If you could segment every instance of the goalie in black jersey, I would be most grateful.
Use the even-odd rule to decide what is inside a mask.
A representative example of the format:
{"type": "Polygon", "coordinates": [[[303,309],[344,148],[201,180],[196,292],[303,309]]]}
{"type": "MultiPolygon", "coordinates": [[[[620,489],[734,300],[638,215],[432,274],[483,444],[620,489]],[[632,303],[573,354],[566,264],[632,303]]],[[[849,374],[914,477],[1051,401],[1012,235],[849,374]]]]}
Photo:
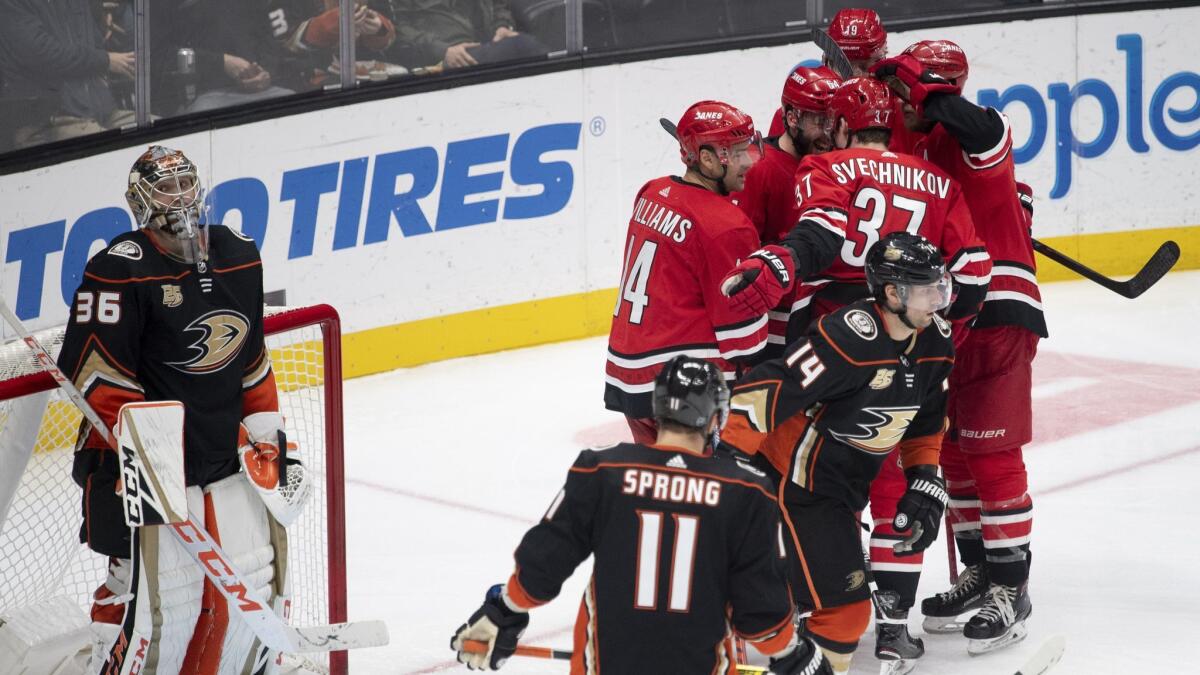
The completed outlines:
{"type": "MultiPolygon", "coordinates": [[[[853,303],[813,322],[806,335],[787,347],[784,357],[765,362],[745,375],[733,391],[730,422],[720,440],[729,448],[765,459],[776,475],[793,573],[793,588],[800,611],[811,611],[804,629],[822,648],[837,673],[844,673],[871,616],[871,600],[861,541],[860,514],[867,502],[869,486],[890,453],[898,446],[908,486],[898,505],[893,527],[902,534],[889,543],[899,556],[922,551],[935,540],[947,497],[937,466],[945,420],[946,382],[954,361],[950,325],[936,313],[951,303],[951,281],[939,250],[920,235],[898,232],[886,235],[868,251],[864,274],[874,298],[853,303]]],[[[918,658],[920,653],[888,651],[885,646],[876,656],[890,660],[918,658]]],[[[889,620],[894,607],[881,592],[879,606],[889,620]]]]}
{"type": "Polygon", "coordinates": [[[593,576],[585,591],[575,628],[571,673],[684,673],[732,675],[737,670],[731,638],[742,637],[771,658],[772,673],[816,675],[830,672],[819,650],[809,639],[794,640],[794,609],[787,584],[777,505],[763,473],[722,453],[714,454],[711,442],[727,418],[729,393],[720,370],[712,363],[679,355],[667,363],[656,379],[651,406],[659,428],[655,445],[624,444],[581,452],[569,472],[566,482],[541,521],[526,533],[515,553],[516,570],[505,585],[491,588],[482,606],[455,632],[450,645],[469,668],[496,670],[512,655],[529,620],[528,611],[557,597],[562,584],[589,555],[595,555],[593,576]],[[486,652],[468,650],[467,639],[487,643],[486,652]]]}
{"type": "MultiPolygon", "coordinates": [[[[312,489],[295,452],[281,452],[286,445],[274,376],[264,340],[262,265],[255,243],[234,230],[202,220],[203,195],[196,167],[178,150],[153,145],[135,161],[128,177],[126,197],[139,229],[118,236],[88,262],[73,303],[58,364],[111,430],[123,405],[143,401],[181,401],[184,409],[184,469],[189,513],[214,536],[261,596],[277,604],[286,599],[286,525],[295,519],[312,489]]],[[[96,638],[89,673],[107,660],[104,672],[178,673],[259,672],[257,668],[233,666],[270,661],[246,624],[236,618],[184,549],[157,526],[129,528],[123,514],[119,460],[101,435],[84,424],[74,458],[73,477],[83,490],[81,541],[110,559],[108,579],[95,593],[92,617],[96,638]]]]}

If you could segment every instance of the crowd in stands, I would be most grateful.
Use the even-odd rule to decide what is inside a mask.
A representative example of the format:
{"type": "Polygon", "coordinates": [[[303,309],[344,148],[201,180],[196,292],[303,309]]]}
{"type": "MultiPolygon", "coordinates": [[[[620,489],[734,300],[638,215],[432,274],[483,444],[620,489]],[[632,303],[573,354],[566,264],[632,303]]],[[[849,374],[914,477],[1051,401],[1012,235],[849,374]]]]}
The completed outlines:
{"type": "MultiPolygon", "coordinates": [[[[321,89],[341,82],[339,0],[153,0],[148,6],[150,111],[152,118],[167,118],[321,89]]],[[[0,153],[134,125],[134,0],[0,0],[0,153]]],[[[565,49],[567,0],[355,0],[353,21],[358,80],[377,80],[506,62],[537,59],[565,49]]],[[[782,30],[788,21],[804,18],[806,3],[793,0],[756,0],[755,4],[722,0],[578,0],[583,16],[583,44],[589,52],[782,30]]],[[[966,0],[972,4],[1012,4],[1029,0],[966,0]]],[[[942,0],[927,0],[913,5],[946,5],[942,0]]]]}

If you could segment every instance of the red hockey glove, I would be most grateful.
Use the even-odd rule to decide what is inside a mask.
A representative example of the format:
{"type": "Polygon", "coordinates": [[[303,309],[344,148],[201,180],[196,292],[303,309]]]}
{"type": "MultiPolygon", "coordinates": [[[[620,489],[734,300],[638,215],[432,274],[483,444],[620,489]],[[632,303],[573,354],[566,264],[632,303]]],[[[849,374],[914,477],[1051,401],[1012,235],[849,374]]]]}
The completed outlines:
{"type": "Polygon", "coordinates": [[[909,54],[902,54],[882,60],[870,68],[872,74],[886,83],[902,98],[921,112],[924,101],[931,93],[943,93],[961,96],[962,89],[929,69],[925,68],[918,59],[909,54]]]}
{"type": "Polygon", "coordinates": [[[753,253],[728,273],[721,283],[722,293],[727,296],[735,309],[749,315],[761,315],[778,305],[784,294],[792,288],[795,272],[795,263],[791,250],[783,246],[769,245],[753,253]]]}

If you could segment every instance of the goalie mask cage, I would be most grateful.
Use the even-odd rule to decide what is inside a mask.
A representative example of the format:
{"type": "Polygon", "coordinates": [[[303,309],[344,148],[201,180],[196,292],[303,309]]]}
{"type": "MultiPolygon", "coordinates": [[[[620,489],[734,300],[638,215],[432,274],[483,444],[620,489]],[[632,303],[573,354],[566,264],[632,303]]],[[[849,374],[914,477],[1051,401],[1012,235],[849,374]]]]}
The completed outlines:
{"type": "MultiPolygon", "coordinates": [[[[79,543],[81,489],[71,479],[72,456],[82,415],[59,390],[51,376],[40,369],[25,344],[18,340],[0,346],[0,618],[17,609],[43,605],[63,605],[64,599],[77,606],[84,617],[91,606],[91,594],[105,579],[107,559],[79,543]]],[[[300,517],[288,529],[289,580],[291,589],[291,625],[321,625],[346,621],[342,400],[340,326],[336,311],[327,304],[295,308],[266,308],[264,326],[289,440],[295,440],[314,479],[314,496],[300,517]]],[[[308,654],[304,657],[336,674],[346,673],[346,652],[308,654]]],[[[59,326],[35,334],[52,356],[57,357],[65,329],[59,326]]]]}

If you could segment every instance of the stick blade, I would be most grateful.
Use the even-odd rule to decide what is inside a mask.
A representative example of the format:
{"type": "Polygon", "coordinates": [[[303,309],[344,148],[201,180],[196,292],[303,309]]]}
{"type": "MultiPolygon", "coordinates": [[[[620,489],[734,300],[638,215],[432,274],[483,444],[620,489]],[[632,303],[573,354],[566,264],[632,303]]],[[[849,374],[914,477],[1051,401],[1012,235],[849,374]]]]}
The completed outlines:
{"type": "Polygon", "coordinates": [[[1138,297],[1151,287],[1170,271],[1180,258],[1181,252],[1179,246],[1176,242],[1169,240],[1162,244],[1138,273],[1124,284],[1128,293],[1122,293],[1131,299],[1138,297]]]}
{"type": "Polygon", "coordinates": [[[322,626],[293,627],[294,646],[289,651],[295,653],[324,652],[372,647],[385,646],[390,642],[386,624],[382,621],[372,620],[334,624],[322,626]]]}
{"type": "Polygon", "coordinates": [[[842,49],[825,30],[817,28],[813,32],[813,41],[822,51],[826,57],[830,67],[844,80],[854,76],[854,69],[848,58],[842,49]]]}
{"type": "Polygon", "coordinates": [[[1016,671],[1015,675],[1040,675],[1048,671],[1061,660],[1065,651],[1066,639],[1064,635],[1059,634],[1047,639],[1039,648],[1022,666],[1020,670],[1016,671]]]}
{"type": "Polygon", "coordinates": [[[663,116],[659,121],[659,122],[663,129],[674,138],[677,138],[677,129],[676,124],[663,116]]]}

